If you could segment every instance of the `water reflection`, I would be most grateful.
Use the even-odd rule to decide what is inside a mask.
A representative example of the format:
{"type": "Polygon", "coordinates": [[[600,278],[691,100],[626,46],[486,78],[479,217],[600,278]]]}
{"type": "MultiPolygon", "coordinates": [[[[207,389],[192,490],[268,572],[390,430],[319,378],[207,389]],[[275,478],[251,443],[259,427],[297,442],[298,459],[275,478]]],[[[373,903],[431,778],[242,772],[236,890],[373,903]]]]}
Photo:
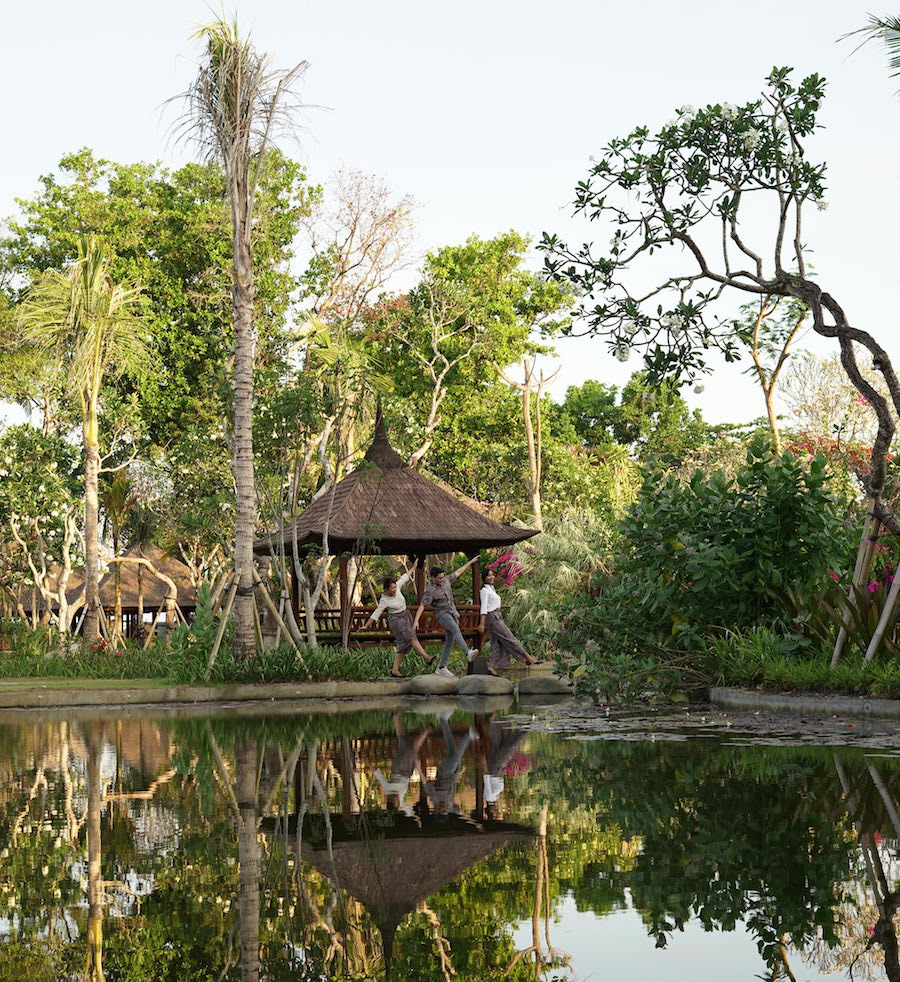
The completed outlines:
{"type": "Polygon", "coordinates": [[[533,730],[531,720],[459,713],[196,720],[96,719],[0,725],[0,980],[305,979],[540,980],[603,978],[603,948],[618,945],[614,915],[640,917],[648,944],[665,950],[676,933],[694,923],[711,932],[750,932],[759,960],[725,966],[743,978],[899,978],[897,844],[900,839],[900,768],[897,757],[844,748],[728,746],[711,741],[571,740],[533,730]],[[558,915],[571,904],[589,922],[595,957],[576,963],[555,939],[567,926],[558,915]]]}

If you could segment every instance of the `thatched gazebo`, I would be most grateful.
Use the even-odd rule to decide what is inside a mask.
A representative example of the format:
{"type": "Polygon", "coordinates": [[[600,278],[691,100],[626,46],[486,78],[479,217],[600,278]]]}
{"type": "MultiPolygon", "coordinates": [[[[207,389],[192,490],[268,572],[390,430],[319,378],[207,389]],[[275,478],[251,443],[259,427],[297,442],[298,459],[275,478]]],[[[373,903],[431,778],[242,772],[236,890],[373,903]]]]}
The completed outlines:
{"type": "MultiPolygon", "coordinates": [[[[393,814],[391,826],[361,832],[359,815],[348,821],[340,812],[328,815],[329,837],[326,845],[322,815],[306,814],[299,855],[337,888],[346,891],[367,909],[381,935],[387,979],[391,977],[394,937],[403,920],[423,901],[434,895],[476,863],[515,843],[532,841],[536,835],[535,829],[515,823],[499,821],[484,825],[459,815],[407,817],[401,812],[393,814]],[[315,828],[318,833],[312,843],[308,838],[315,828]]],[[[288,843],[296,850],[297,838],[297,816],[292,816],[287,823],[288,843]]],[[[264,834],[283,833],[283,827],[271,819],[262,819],[261,830],[264,834]]]]}
{"type": "MultiPolygon", "coordinates": [[[[373,607],[351,607],[348,580],[348,557],[382,554],[420,560],[416,581],[417,597],[421,598],[425,585],[425,562],[428,555],[463,553],[469,558],[477,557],[481,550],[513,545],[537,534],[537,530],[509,527],[488,518],[406,464],[389,443],[382,417],[379,413],[372,443],[360,464],[328,492],[322,493],[284,529],[284,540],[287,550],[295,543],[300,550],[318,549],[339,557],[340,610],[316,610],[316,629],[324,641],[370,641],[380,643],[386,635],[371,630],[354,638],[373,607]]],[[[481,587],[480,559],[472,566],[473,604],[459,606],[462,632],[471,638],[477,636],[479,594],[481,587]]],[[[442,632],[430,618],[423,618],[421,638],[440,637],[442,632]]],[[[254,552],[265,555],[270,553],[274,536],[255,542],[254,552]]],[[[292,596],[295,616],[300,619],[298,584],[294,578],[292,596]]]]}

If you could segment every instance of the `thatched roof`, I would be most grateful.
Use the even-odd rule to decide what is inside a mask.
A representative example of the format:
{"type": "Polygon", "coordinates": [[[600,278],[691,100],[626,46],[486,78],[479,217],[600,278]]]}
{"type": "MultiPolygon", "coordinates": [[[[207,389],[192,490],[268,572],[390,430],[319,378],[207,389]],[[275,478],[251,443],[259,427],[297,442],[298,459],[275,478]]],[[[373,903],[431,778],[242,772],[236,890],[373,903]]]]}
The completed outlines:
{"type": "MultiPolygon", "coordinates": [[[[483,826],[458,815],[424,816],[419,821],[395,812],[393,827],[379,827],[377,834],[361,835],[357,816],[348,824],[341,814],[330,814],[332,839],[330,848],[303,840],[300,855],[336,886],[346,891],[366,906],[382,935],[386,965],[389,977],[394,933],[403,920],[420,902],[437,893],[448,883],[462,875],[469,867],[517,841],[528,841],[535,837],[535,830],[526,826],[500,821],[483,826]]],[[[262,832],[274,832],[275,822],[263,819],[262,832]]],[[[295,842],[296,824],[288,822],[289,841],[295,842]]],[[[317,816],[306,816],[310,825],[317,816]]]]}
{"type": "MultiPolygon", "coordinates": [[[[144,564],[121,562],[116,564],[120,569],[120,592],[123,611],[137,611],[139,592],[143,591],[143,605],[146,611],[150,612],[161,607],[166,600],[168,584],[157,576],[144,564]]],[[[192,584],[190,570],[183,562],[165,553],[156,545],[149,543],[134,545],[124,554],[123,558],[142,558],[148,560],[154,568],[174,581],[177,588],[177,603],[179,607],[193,609],[196,605],[196,591],[192,584]]],[[[115,603],[115,571],[112,567],[101,579],[99,585],[100,602],[106,608],[112,608],[115,603]]],[[[68,592],[67,597],[70,604],[80,598],[83,591],[83,582],[77,588],[68,592]]],[[[79,571],[79,581],[83,575],[83,571],[79,571]]]]}
{"type": "MultiPolygon", "coordinates": [[[[511,527],[491,520],[407,465],[389,443],[382,419],[379,415],[373,441],[360,465],[328,492],[315,499],[285,531],[287,541],[297,540],[300,545],[321,545],[327,521],[329,553],[336,554],[352,551],[390,555],[425,555],[448,552],[473,552],[479,549],[510,545],[535,535],[538,531],[511,527]]],[[[270,550],[269,539],[255,542],[254,551],[266,555],[270,550]]]]}

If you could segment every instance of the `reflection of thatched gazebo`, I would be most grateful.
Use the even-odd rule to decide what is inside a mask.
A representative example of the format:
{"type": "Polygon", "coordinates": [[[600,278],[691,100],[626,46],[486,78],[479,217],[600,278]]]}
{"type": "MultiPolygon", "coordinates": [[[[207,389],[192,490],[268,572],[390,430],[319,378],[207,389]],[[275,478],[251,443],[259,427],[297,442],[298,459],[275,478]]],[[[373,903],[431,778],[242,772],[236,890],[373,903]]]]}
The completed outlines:
{"type": "MultiPolygon", "coordinates": [[[[340,640],[342,628],[348,636],[362,625],[372,607],[350,608],[347,562],[350,555],[379,555],[401,556],[420,559],[416,587],[420,598],[425,586],[424,564],[427,556],[442,553],[463,553],[468,557],[478,556],[480,550],[512,545],[538,533],[534,530],[510,527],[491,520],[406,464],[388,441],[382,417],[378,416],[373,441],[362,462],[330,491],[318,496],[285,530],[285,545],[289,550],[294,542],[301,549],[324,549],[327,527],[327,553],[339,556],[340,610],[316,611],[316,625],[325,640],[340,640]]],[[[476,606],[481,585],[480,561],[472,566],[473,608],[460,607],[461,628],[471,634],[478,627],[476,606]]],[[[269,538],[257,541],[254,548],[258,554],[269,554],[272,545],[269,538]]],[[[299,619],[298,587],[295,580],[293,592],[294,612],[299,619]]],[[[358,640],[375,639],[371,631],[358,640]]],[[[422,626],[427,636],[430,624],[424,621],[422,626]]]]}
{"type": "MultiPolygon", "coordinates": [[[[145,542],[131,547],[114,565],[119,567],[119,587],[124,633],[128,636],[138,636],[140,632],[140,621],[144,613],[154,614],[154,625],[159,618],[167,619],[171,622],[176,615],[175,606],[186,616],[194,612],[197,600],[189,567],[154,544],[145,542]]],[[[99,602],[108,616],[114,612],[116,601],[116,573],[114,567],[99,580],[99,602]]],[[[72,604],[80,599],[83,592],[83,582],[67,594],[68,603],[72,604]]]]}
{"type": "MultiPolygon", "coordinates": [[[[419,821],[395,812],[393,826],[363,837],[359,831],[359,815],[349,823],[339,814],[330,815],[332,839],[330,848],[303,840],[301,858],[314,867],[336,887],[345,891],[366,906],[382,937],[386,969],[389,977],[395,932],[406,916],[473,865],[515,842],[533,840],[536,831],[525,826],[499,821],[483,826],[456,815],[442,817],[425,816],[419,821]]],[[[318,816],[307,816],[303,833],[307,835],[318,816]]]]}

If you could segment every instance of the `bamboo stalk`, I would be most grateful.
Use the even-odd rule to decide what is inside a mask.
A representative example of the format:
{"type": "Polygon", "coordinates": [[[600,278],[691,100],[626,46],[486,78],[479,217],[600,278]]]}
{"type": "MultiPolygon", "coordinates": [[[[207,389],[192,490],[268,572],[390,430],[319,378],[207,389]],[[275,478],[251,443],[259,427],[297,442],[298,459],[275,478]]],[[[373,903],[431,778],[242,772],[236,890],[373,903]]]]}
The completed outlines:
{"type": "Polygon", "coordinates": [[[209,682],[216,655],[221,645],[222,641],[239,583],[241,573],[239,571],[234,573],[228,594],[220,616],[220,622],[216,637],[210,655],[207,670],[205,676],[205,681],[209,682]]]}

